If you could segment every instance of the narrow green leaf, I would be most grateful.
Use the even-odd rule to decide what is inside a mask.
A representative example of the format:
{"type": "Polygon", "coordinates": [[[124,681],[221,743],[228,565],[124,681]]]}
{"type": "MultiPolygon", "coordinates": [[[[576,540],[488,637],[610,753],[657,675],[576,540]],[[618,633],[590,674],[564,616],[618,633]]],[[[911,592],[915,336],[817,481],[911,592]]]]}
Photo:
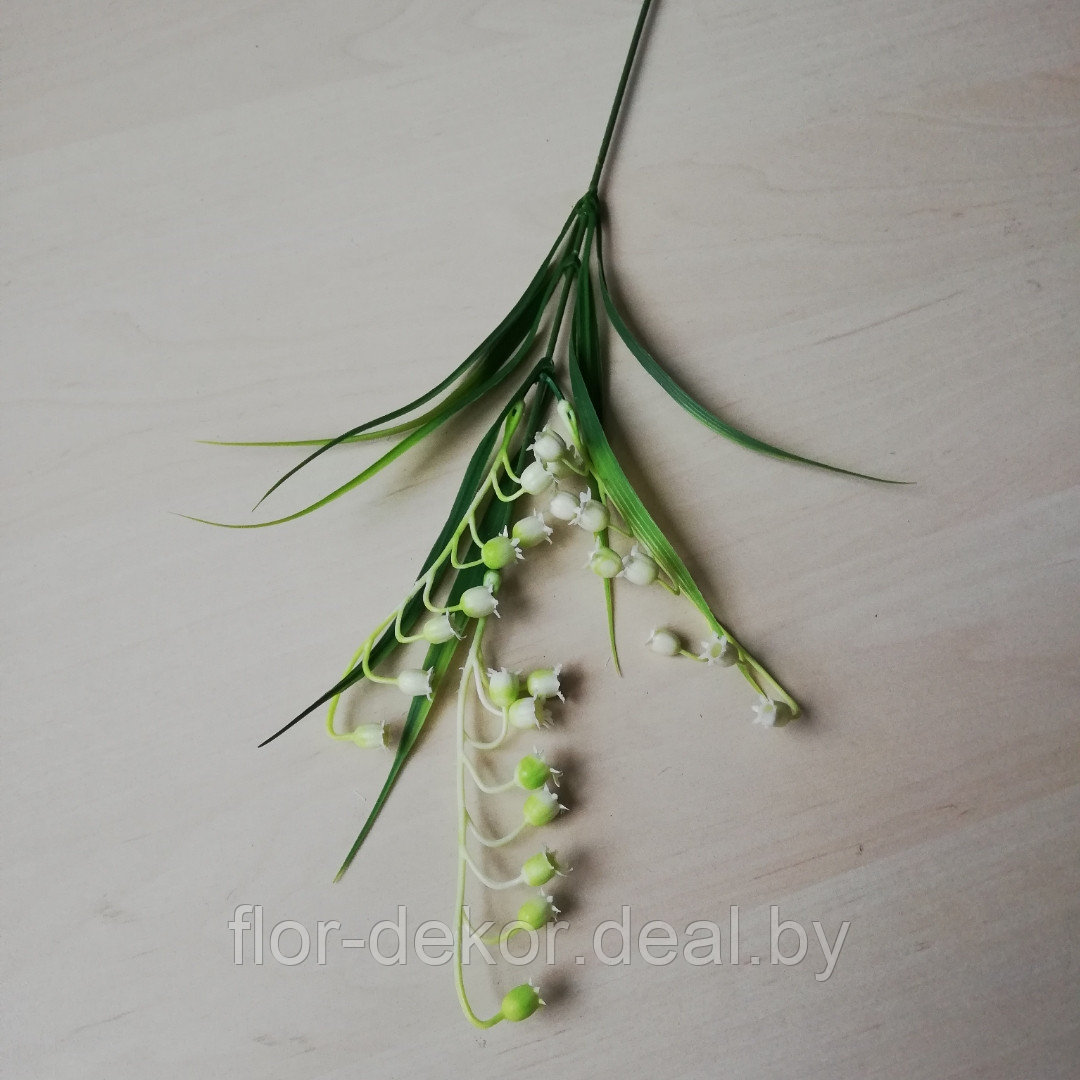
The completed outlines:
{"type": "MultiPolygon", "coordinates": [[[[558,281],[557,277],[547,286],[546,299],[538,307],[527,335],[507,361],[485,380],[472,388],[420,428],[408,435],[370,466],[341,486],[305,508],[280,518],[258,523],[223,523],[184,514],[177,515],[199,523],[233,529],[248,529],[263,528],[296,520],[325,506],[371,478],[429,435],[459,411],[478,400],[509,377],[533,347],[546,304],[558,281]]],[[[560,268],[559,276],[566,271],[560,268]]]]}
{"type": "MultiPolygon", "coordinates": [[[[684,563],[646,508],[622,469],[609,443],[587,388],[577,357],[572,351],[568,358],[573,402],[581,434],[594,473],[601,485],[603,494],[611,501],[632,533],[648,550],[663,570],[700,612],[714,631],[737,640],[719,621],[684,563]]],[[[794,715],[800,713],[797,703],[754,657],[739,645],[741,658],[740,669],[759,693],[763,691],[758,679],[764,681],[778,697],[790,706],[794,715]]]]}
{"type": "Polygon", "coordinates": [[[596,245],[600,291],[611,324],[640,364],[669,395],[687,412],[713,431],[746,448],[778,458],[812,466],[832,472],[888,484],[904,484],[909,482],[883,478],[835,466],[788,451],[757,438],[731,425],[707,409],[676,382],[635,337],[616,306],[608,289],[603,258],[601,229],[598,222],[596,228],[596,245]]]}

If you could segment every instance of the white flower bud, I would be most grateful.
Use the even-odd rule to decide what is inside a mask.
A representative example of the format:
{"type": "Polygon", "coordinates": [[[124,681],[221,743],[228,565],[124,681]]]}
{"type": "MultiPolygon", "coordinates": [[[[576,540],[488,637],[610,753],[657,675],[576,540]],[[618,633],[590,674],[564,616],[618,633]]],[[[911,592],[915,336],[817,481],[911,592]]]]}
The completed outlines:
{"type": "Polygon", "coordinates": [[[426,621],[421,631],[422,638],[433,644],[441,644],[459,636],[448,614],[434,615],[426,621]]]}
{"type": "Polygon", "coordinates": [[[588,568],[602,578],[613,579],[622,571],[622,561],[618,553],[609,547],[599,546],[591,554],[587,564],[588,568]]]}
{"type": "Polygon", "coordinates": [[[468,618],[482,618],[497,613],[498,602],[490,587],[482,585],[466,589],[462,595],[460,605],[462,611],[468,618]]]}
{"type": "Polygon", "coordinates": [[[523,469],[520,479],[522,489],[529,494],[536,495],[543,493],[554,483],[554,479],[541,461],[534,461],[523,469]]]}
{"type": "Polygon", "coordinates": [[[739,655],[737,647],[731,638],[714,632],[712,640],[702,641],[702,651],[699,657],[709,665],[717,663],[723,666],[730,666],[737,662],[739,655]]]}
{"type": "Polygon", "coordinates": [[[576,524],[588,532],[595,533],[606,529],[610,523],[610,515],[606,507],[598,501],[583,496],[579,508],[571,520],[571,524],[576,524]]]}
{"type": "Polygon", "coordinates": [[[544,705],[543,700],[534,696],[520,698],[511,704],[508,710],[508,718],[511,725],[519,729],[537,728],[547,726],[551,721],[550,715],[544,705]]]}
{"type": "Polygon", "coordinates": [[[656,628],[651,633],[646,643],[653,651],[665,656],[673,657],[678,655],[683,647],[681,639],[675,632],[667,628],[656,628]]]}
{"type": "Polygon", "coordinates": [[[563,457],[567,448],[565,442],[549,425],[536,434],[534,441],[529,448],[534,454],[537,460],[545,463],[557,461],[563,457]]]}
{"type": "Polygon", "coordinates": [[[431,697],[431,677],[432,673],[430,669],[405,669],[399,673],[396,682],[397,686],[407,697],[431,697]]]}
{"type": "Polygon", "coordinates": [[[550,536],[553,530],[546,522],[542,513],[538,511],[520,519],[513,526],[512,535],[521,548],[531,548],[546,540],[550,544],[550,536]]]}
{"type": "Polygon", "coordinates": [[[633,584],[641,586],[648,586],[657,580],[659,570],[658,565],[651,556],[634,545],[630,554],[623,559],[622,575],[633,584]]]}
{"type": "Polygon", "coordinates": [[[387,747],[387,731],[384,723],[372,723],[360,724],[349,734],[349,738],[357,745],[362,748],[387,747]]]}
{"type": "Polygon", "coordinates": [[[553,495],[548,508],[550,513],[556,518],[563,521],[569,522],[577,515],[579,507],[579,499],[569,492],[559,491],[553,495]]]}
{"type": "Polygon", "coordinates": [[[488,695],[492,703],[501,708],[506,708],[513,704],[519,697],[521,687],[519,675],[504,668],[498,670],[488,669],[488,695]]]}
{"type": "Polygon", "coordinates": [[[784,702],[773,701],[765,697],[761,697],[754,705],[755,716],[753,723],[769,727],[781,727],[790,722],[794,717],[791,708],[784,702]]]}
{"type": "Polygon", "coordinates": [[[560,679],[561,665],[557,665],[553,668],[538,669],[531,672],[527,678],[527,688],[530,695],[543,699],[554,697],[564,700],[560,685],[560,679]]]}

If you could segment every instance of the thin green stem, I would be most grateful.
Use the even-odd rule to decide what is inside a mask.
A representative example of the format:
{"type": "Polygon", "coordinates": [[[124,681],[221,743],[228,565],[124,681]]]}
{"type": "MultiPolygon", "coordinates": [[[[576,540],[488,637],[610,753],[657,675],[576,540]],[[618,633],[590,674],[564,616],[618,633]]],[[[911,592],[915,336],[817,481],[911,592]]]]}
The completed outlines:
{"type": "Polygon", "coordinates": [[[609,117],[588,191],[595,194],[597,190],[624,97],[631,71],[642,35],[648,13],[652,0],[644,0],[638,19],[622,72],[616,95],[609,117]]]}

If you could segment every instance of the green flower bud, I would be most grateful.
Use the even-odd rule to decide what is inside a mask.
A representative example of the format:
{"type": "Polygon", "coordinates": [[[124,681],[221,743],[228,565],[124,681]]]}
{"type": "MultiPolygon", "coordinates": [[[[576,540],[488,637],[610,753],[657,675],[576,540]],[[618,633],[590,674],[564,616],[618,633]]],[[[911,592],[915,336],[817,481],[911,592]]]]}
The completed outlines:
{"type": "Polygon", "coordinates": [[[481,618],[497,613],[498,602],[493,594],[493,590],[486,585],[470,587],[464,591],[461,597],[460,606],[465,615],[471,618],[481,618]]]}
{"type": "Polygon", "coordinates": [[[357,746],[365,748],[387,747],[387,732],[385,724],[380,722],[360,724],[348,735],[357,746]]]}
{"type": "Polygon", "coordinates": [[[515,1022],[525,1020],[535,1012],[537,1008],[544,1004],[537,989],[530,983],[519,985],[508,992],[504,997],[501,1004],[500,1011],[504,1019],[515,1022]]]}
{"type": "Polygon", "coordinates": [[[611,548],[604,546],[599,546],[591,553],[587,566],[599,576],[606,579],[614,579],[622,570],[623,566],[621,557],[611,548]]]}
{"type": "Polygon", "coordinates": [[[546,849],[526,860],[522,867],[522,878],[530,886],[539,887],[550,881],[552,877],[557,875],[562,876],[565,872],[558,862],[555,853],[546,849]]]}
{"type": "Polygon", "coordinates": [[[557,917],[560,912],[554,903],[552,896],[541,892],[539,896],[530,899],[524,902],[518,910],[516,920],[527,928],[535,931],[540,929],[557,917]]]}
{"type": "Polygon", "coordinates": [[[515,781],[518,786],[527,791],[533,791],[543,786],[550,780],[557,783],[557,778],[560,774],[549,766],[538,753],[523,756],[519,761],[515,769],[515,781]]]}
{"type": "Polygon", "coordinates": [[[507,537],[505,528],[502,534],[491,538],[484,543],[481,549],[481,558],[485,566],[494,570],[499,570],[511,564],[516,560],[524,557],[518,549],[518,540],[507,537]]]}
{"type": "Polygon", "coordinates": [[[541,827],[549,823],[566,809],[558,801],[557,796],[546,786],[540,790],[529,795],[524,802],[522,812],[524,820],[533,827],[541,827]]]}
{"type": "Polygon", "coordinates": [[[488,669],[488,695],[492,703],[501,708],[507,708],[519,698],[521,688],[519,675],[504,668],[499,670],[488,669]]]}
{"type": "Polygon", "coordinates": [[[493,594],[498,591],[501,585],[502,576],[500,572],[494,569],[487,569],[483,578],[483,587],[487,588],[493,594]]]}
{"type": "Polygon", "coordinates": [[[537,669],[528,674],[527,687],[529,694],[542,699],[557,697],[561,700],[565,700],[560,687],[560,679],[561,665],[557,665],[553,668],[537,669]]]}

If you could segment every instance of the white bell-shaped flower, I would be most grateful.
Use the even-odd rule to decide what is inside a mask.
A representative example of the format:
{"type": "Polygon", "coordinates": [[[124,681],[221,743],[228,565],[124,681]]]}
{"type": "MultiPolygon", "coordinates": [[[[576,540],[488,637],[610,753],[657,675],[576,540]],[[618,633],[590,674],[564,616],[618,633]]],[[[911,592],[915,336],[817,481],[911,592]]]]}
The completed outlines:
{"type": "Polygon", "coordinates": [[[432,690],[431,683],[432,673],[431,669],[403,669],[397,677],[396,684],[401,692],[410,697],[431,697],[432,690]]]}
{"type": "Polygon", "coordinates": [[[549,504],[548,509],[552,516],[561,521],[569,522],[577,515],[580,503],[577,497],[567,491],[558,491],[553,496],[549,504]]]}
{"type": "Polygon", "coordinates": [[[624,577],[633,584],[641,586],[649,586],[658,579],[659,567],[655,560],[645,551],[634,544],[629,555],[625,556],[622,561],[622,570],[620,576],[624,577]]]}
{"type": "Polygon", "coordinates": [[[792,710],[785,702],[772,700],[766,697],[760,697],[754,707],[755,714],[753,723],[763,726],[772,727],[779,727],[784,726],[794,718],[792,710]]]}
{"type": "Polygon", "coordinates": [[[725,634],[722,635],[714,632],[711,639],[702,641],[702,650],[699,655],[708,665],[717,664],[724,666],[730,666],[736,663],[739,657],[738,647],[732,639],[725,634]]]}
{"type": "Polygon", "coordinates": [[[498,601],[495,597],[492,588],[487,585],[469,587],[463,592],[460,602],[460,607],[463,613],[470,618],[482,618],[494,614],[498,616],[498,601]]]}
{"type": "Polygon", "coordinates": [[[610,547],[599,545],[594,549],[589,558],[587,565],[593,572],[602,578],[613,579],[619,575],[623,566],[621,557],[610,547]]]}
{"type": "Polygon", "coordinates": [[[552,486],[554,478],[545,466],[543,462],[535,460],[523,469],[520,479],[521,488],[528,494],[537,495],[542,493],[552,486]]]}
{"type": "Polygon", "coordinates": [[[507,715],[510,725],[521,730],[548,726],[551,721],[551,716],[542,699],[534,696],[520,697],[510,705],[507,715]]]}
{"type": "Polygon", "coordinates": [[[532,514],[518,520],[514,525],[512,531],[512,536],[521,548],[531,548],[545,541],[550,542],[550,537],[553,530],[546,522],[543,513],[537,511],[532,514]]]}
{"type": "Polygon", "coordinates": [[[651,633],[646,643],[653,651],[661,655],[672,657],[679,655],[683,647],[682,641],[678,634],[668,628],[655,628],[651,633]]]}
{"type": "Polygon", "coordinates": [[[433,644],[441,644],[460,636],[448,615],[444,614],[434,615],[425,621],[421,631],[422,638],[433,644]]]}
{"type": "Polygon", "coordinates": [[[529,447],[538,461],[548,463],[560,460],[566,452],[567,448],[563,438],[548,425],[542,430],[537,433],[533,442],[529,447]]]}

